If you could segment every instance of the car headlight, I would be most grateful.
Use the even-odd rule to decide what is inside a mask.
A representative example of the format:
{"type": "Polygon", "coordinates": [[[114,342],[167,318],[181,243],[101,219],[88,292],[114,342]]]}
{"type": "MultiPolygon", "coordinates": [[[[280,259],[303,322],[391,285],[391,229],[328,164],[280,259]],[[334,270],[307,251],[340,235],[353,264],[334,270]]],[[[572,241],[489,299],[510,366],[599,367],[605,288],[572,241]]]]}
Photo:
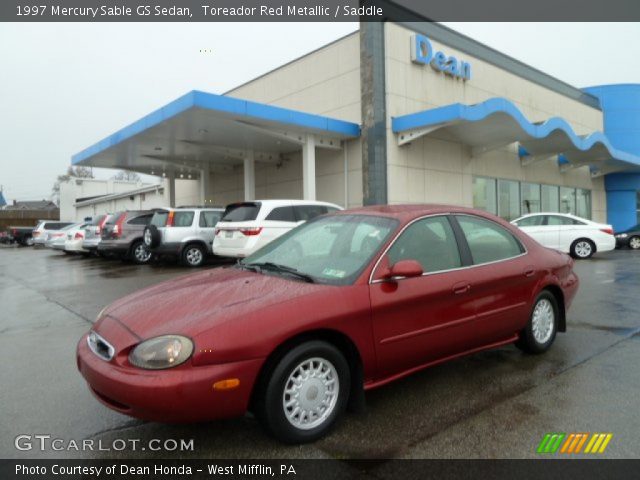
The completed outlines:
{"type": "Polygon", "coordinates": [[[191,340],[185,337],[177,335],[164,335],[147,340],[136,346],[131,352],[129,356],[129,360],[131,364],[140,368],[154,370],[171,368],[181,364],[190,358],[193,351],[193,344],[191,340]]]}
{"type": "Polygon", "coordinates": [[[628,234],[624,233],[617,235],[618,238],[627,238],[628,236],[628,234]]]}

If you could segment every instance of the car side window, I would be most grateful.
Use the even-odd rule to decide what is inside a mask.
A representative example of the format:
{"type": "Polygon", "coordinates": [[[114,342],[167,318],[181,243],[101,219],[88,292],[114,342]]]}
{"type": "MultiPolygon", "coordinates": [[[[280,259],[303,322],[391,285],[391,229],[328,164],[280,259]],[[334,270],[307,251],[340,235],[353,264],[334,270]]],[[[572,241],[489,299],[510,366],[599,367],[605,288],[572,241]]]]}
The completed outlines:
{"type": "Polygon", "coordinates": [[[219,222],[223,212],[205,211],[201,211],[199,219],[199,226],[203,228],[213,228],[219,222]]]}
{"type": "Polygon", "coordinates": [[[174,218],[173,225],[176,227],[189,227],[192,225],[194,217],[194,211],[175,211],[174,214],[174,218]]]}
{"type": "Polygon", "coordinates": [[[574,223],[573,219],[566,217],[555,215],[548,215],[547,218],[546,224],[550,226],[574,225],[574,223]]]}
{"type": "Polygon", "coordinates": [[[402,260],[415,260],[419,262],[425,272],[434,272],[458,268],[462,265],[461,259],[454,233],[448,219],[444,216],[437,216],[419,220],[410,225],[395,242],[388,252],[389,264],[392,265],[402,260]]]}
{"type": "Polygon", "coordinates": [[[301,205],[294,207],[297,221],[307,221],[324,214],[328,211],[327,207],[322,205],[301,205]]]}
{"type": "Polygon", "coordinates": [[[147,214],[139,216],[138,216],[132,219],[128,222],[127,221],[128,224],[137,225],[147,225],[150,223],[151,219],[153,216],[153,214],[147,214]]]}
{"type": "Polygon", "coordinates": [[[519,227],[524,227],[539,226],[543,224],[544,216],[542,215],[534,215],[536,216],[527,217],[520,220],[516,222],[519,227]]]}
{"type": "Polygon", "coordinates": [[[279,221],[292,222],[296,222],[294,211],[294,208],[290,206],[286,206],[282,207],[276,207],[266,216],[265,220],[279,221]]]}
{"type": "Polygon", "coordinates": [[[491,221],[477,217],[457,215],[456,218],[466,238],[473,260],[473,264],[481,264],[515,257],[525,252],[524,248],[518,240],[508,231],[499,225],[491,221]]]}

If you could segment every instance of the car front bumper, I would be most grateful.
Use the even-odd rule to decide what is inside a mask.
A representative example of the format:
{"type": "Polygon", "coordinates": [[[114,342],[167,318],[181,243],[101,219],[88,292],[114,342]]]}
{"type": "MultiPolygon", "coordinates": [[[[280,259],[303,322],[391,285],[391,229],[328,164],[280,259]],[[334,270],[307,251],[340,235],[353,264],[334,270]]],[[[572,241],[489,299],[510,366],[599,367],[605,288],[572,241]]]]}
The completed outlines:
{"type": "Polygon", "coordinates": [[[196,422],[241,416],[247,411],[254,383],[264,360],[259,359],[223,364],[199,366],[192,366],[189,361],[173,369],[157,370],[146,370],[118,363],[117,360],[106,361],[100,358],[88,348],[86,333],[80,340],[77,347],[77,366],[96,398],[106,406],[121,413],[144,420],[171,423],[196,422]],[[216,390],[212,387],[215,382],[235,377],[240,380],[239,387],[228,390],[216,390]]]}

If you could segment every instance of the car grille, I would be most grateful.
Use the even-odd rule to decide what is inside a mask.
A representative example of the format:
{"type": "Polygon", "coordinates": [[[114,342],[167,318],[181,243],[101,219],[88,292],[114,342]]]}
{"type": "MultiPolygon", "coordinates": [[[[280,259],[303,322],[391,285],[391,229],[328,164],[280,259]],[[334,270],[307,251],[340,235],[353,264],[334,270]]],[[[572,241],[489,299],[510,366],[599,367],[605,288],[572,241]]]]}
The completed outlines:
{"type": "Polygon", "coordinates": [[[95,332],[91,330],[87,338],[87,342],[90,349],[95,355],[106,361],[108,361],[112,359],[114,355],[115,351],[114,347],[110,344],[102,337],[95,332]]]}

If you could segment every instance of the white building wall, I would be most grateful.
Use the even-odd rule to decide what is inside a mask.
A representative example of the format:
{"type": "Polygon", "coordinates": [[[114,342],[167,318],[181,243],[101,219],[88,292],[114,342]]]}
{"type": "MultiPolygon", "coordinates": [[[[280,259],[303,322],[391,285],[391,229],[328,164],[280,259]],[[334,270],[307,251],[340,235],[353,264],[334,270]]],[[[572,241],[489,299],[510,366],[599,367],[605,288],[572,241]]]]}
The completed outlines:
{"type": "Polygon", "coordinates": [[[474,104],[496,97],[504,97],[515,104],[531,122],[544,121],[556,115],[565,118],[580,135],[603,129],[603,116],[601,111],[579,102],[431,39],[434,49],[472,63],[472,79],[465,82],[440,73],[428,66],[415,64],[411,61],[410,50],[411,36],[416,33],[397,24],[387,23],[385,27],[385,39],[388,146],[388,203],[425,202],[448,203],[473,207],[472,178],[476,175],[555,185],[585,188],[592,190],[592,213],[595,220],[606,221],[606,201],[603,178],[592,179],[587,166],[561,173],[554,159],[522,167],[514,144],[472,159],[470,148],[436,133],[420,139],[402,147],[398,147],[396,135],[391,131],[391,117],[403,115],[454,103],[474,104]]]}
{"type": "MultiPolygon", "coordinates": [[[[358,32],[354,33],[238,87],[230,91],[226,95],[348,121],[360,124],[361,115],[360,68],[360,44],[358,32]]],[[[358,140],[346,143],[349,198],[345,202],[345,152],[316,148],[316,179],[317,199],[342,205],[357,206],[362,205],[362,167],[360,144],[358,140]]],[[[301,152],[294,152],[282,163],[256,163],[256,199],[302,198],[302,175],[301,152]]],[[[218,169],[211,174],[208,196],[217,206],[244,200],[242,165],[222,170],[218,169]]]]}

